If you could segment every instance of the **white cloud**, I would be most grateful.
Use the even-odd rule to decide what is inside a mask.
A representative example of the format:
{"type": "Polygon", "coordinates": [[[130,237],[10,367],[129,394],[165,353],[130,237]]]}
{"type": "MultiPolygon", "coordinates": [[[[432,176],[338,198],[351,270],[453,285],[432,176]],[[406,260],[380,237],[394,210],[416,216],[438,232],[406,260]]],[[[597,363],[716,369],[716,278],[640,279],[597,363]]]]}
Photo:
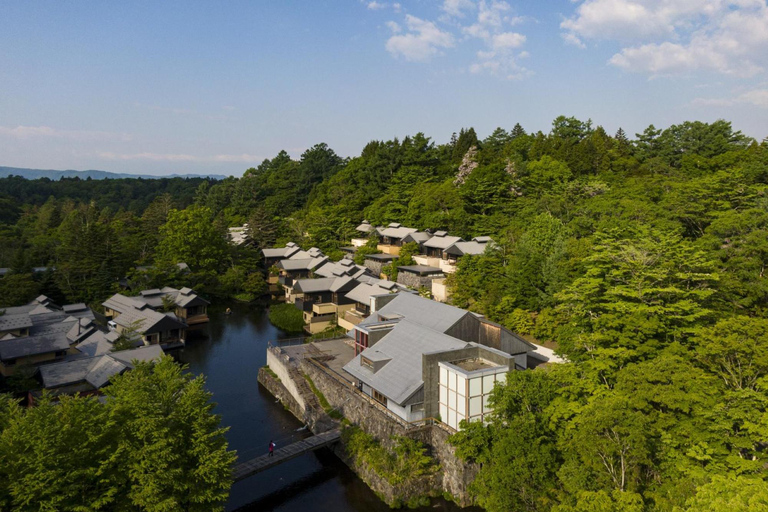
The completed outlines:
{"type": "Polygon", "coordinates": [[[4,136],[19,139],[44,138],[50,138],[63,139],[75,141],[95,141],[112,140],[129,141],[133,139],[129,134],[98,131],[68,130],[58,129],[46,126],[22,126],[20,125],[12,128],[8,127],[0,126],[0,136],[4,136]]]}
{"type": "Polygon", "coordinates": [[[586,46],[579,37],[572,33],[563,33],[561,35],[564,41],[568,44],[584,49],[586,46]]]}
{"type": "Polygon", "coordinates": [[[371,10],[379,10],[383,9],[387,7],[387,4],[378,2],[374,0],[367,3],[367,8],[371,10]]]}
{"type": "Polygon", "coordinates": [[[445,13],[451,16],[460,17],[464,17],[464,10],[471,10],[475,8],[474,2],[470,0],[444,0],[443,4],[441,8],[445,13]]]}
{"type": "Polygon", "coordinates": [[[768,89],[764,89],[760,90],[754,90],[744,93],[739,96],[739,101],[763,108],[768,108],[768,89]]]}
{"type": "Polygon", "coordinates": [[[626,70],[657,75],[692,72],[701,70],[740,76],[751,76],[762,71],[768,63],[768,6],[764,0],[585,0],[578,6],[574,15],[561,23],[565,42],[582,47],[584,39],[617,41],[624,47],[610,59],[608,63],[626,70]]]}
{"type": "Polygon", "coordinates": [[[737,105],[746,105],[768,109],[768,89],[755,89],[743,93],[733,98],[696,98],[690,103],[694,106],[719,107],[731,107],[737,105]]]}
{"type": "Polygon", "coordinates": [[[528,56],[527,52],[520,52],[520,48],[526,43],[526,35],[515,31],[509,31],[511,27],[530,20],[522,16],[514,16],[510,4],[502,0],[444,0],[440,8],[443,13],[435,22],[421,19],[411,15],[405,16],[405,28],[394,21],[386,22],[392,34],[386,43],[386,48],[394,57],[402,57],[410,61],[427,61],[443,49],[455,47],[457,44],[468,45],[479,40],[484,49],[476,53],[478,59],[466,68],[472,73],[487,73],[499,76],[518,78],[530,73],[516,63],[517,59],[528,56]]]}
{"type": "Polygon", "coordinates": [[[435,23],[418,18],[409,14],[405,21],[408,33],[392,35],[386,43],[386,49],[395,57],[401,56],[409,61],[421,62],[426,61],[438,53],[441,48],[449,48],[455,45],[453,35],[438,28],[435,23]]]}
{"type": "Polygon", "coordinates": [[[504,32],[506,33],[495,34],[492,38],[492,46],[494,49],[511,48],[517,48],[523,45],[526,40],[526,36],[518,33],[510,32],[504,32]]]}
{"type": "Polygon", "coordinates": [[[101,152],[98,156],[103,159],[108,160],[119,160],[123,161],[136,160],[162,161],[169,162],[256,162],[261,160],[262,158],[258,156],[246,154],[230,155],[225,154],[209,156],[202,156],[186,154],[163,154],[148,152],[127,154],[123,154],[110,152],[101,152]]]}

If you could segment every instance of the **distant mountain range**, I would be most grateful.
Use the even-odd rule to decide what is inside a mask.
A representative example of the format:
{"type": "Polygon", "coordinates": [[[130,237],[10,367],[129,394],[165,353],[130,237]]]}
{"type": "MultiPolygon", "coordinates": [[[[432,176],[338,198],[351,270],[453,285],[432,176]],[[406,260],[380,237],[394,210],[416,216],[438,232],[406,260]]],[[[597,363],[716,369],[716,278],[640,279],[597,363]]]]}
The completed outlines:
{"type": "Polygon", "coordinates": [[[209,178],[218,180],[222,180],[227,177],[223,175],[207,174],[208,175],[191,174],[177,174],[160,176],[156,175],[129,174],[108,172],[99,170],[87,170],[83,171],[73,170],[50,170],[6,167],[0,166],[0,179],[12,175],[20,176],[24,178],[32,180],[42,178],[48,178],[52,180],[58,180],[64,177],[68,178],[77,177],[84,179],[90,178],[95,180],[110,179],[140,178],[147,179],[176,178],[209,178]]]}

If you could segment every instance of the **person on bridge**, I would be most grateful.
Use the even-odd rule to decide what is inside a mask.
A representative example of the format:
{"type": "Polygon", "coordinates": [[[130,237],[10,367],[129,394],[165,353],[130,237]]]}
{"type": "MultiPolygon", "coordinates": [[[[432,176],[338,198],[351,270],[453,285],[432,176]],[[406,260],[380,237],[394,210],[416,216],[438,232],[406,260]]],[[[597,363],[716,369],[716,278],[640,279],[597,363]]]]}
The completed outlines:
{"type": "Polygon", "coordinates": [[[269,455],[270,457],[274,456],[274,447],[276,446],[275,443],[271,440],[269,444],[269,455]]]}

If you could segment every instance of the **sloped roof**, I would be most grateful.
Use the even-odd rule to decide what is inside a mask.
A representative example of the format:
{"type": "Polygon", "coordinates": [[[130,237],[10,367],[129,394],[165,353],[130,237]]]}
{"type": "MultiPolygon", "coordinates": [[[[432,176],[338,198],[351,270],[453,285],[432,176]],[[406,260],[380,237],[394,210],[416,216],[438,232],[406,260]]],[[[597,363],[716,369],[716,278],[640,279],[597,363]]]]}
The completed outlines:
{"type": "Polygon", "coordinates": [[[28,313],[14,314],[8,314],[7,311],[5,315],[0,316],[0,331],[9,331],[23,329],[27,329],[32,327],[33,323],[28,313]]]}
{"type": "Polygon", "coordinates": [[[392,223],[386,228],[378,230],[380,235],[392,238],[398,238],[400,239],[411,233],[418,231],[417,229],[413,228],[404,227],[396,223],[392,223]]]}
{"type": "Polygon", "coordinates": [[[411,242],[416,242],[422,244],[430,239],[433,235],[427,232],[421,232],[417,231],[412,233],[407,234],[402,240],[404,243],[411,242]]]}
{"type": "Polygon", "coordinates": [[[70,345],[65,333],[53,333],[36,336],[22,337],[11,340],[0,342],[0,359],[5,360],[13,359],[35,355],[39,355],[68,350],[70,345]]]}
{"type": "Polygon", "coordinates": [[[142,310],[134,309],[128,310],[122,313],[114,319],[115,323],[123,327],[137,327],[137,332],[144,334],[148,334],[176,329],[183,329],[187,327],[172,313],[163,314],[147,308],[142,310]]]}
{"type": "MultiPolygon", "coordinates": [[[[105,354],[111,352],[113,347],[114,339],[110,341],[107,337],[107,334],[100,331],[95,331],[74,347],[83,354],[82,355],[89,357],[93,357],[105,354]]],[[[113,334],[117,336],[112,330],[109,334],[113,334]]]]}
{"type": "Polygon", "coordinates": [[[333,277],[328,278],[306,279],[300,279],[296,281],[293,288],[295,292],[310,293],[314,293],[326,291],[330,291],[331,287],[337,278],[333,277]]]}
{"type": "Polygon", "coordinates": [[[133,367],[133,360],[146,361],[158,360],[164,352],[157,344],[151,346],[117,352],[112,352],[92,357],[86,357],[40,366],[40,372],[43,382],[43,386],[48,389],[86,382],[97,389],[103,387],[111,377],[133,367]]]}
{"type": "Polygon", "coordinates": [[[424,247],[443,249],[445,249],[458,242],[463,240],[459,237],[445,235],[443,236],[437,235],[438,231],[434,236],[424,243],[424,247]]]}
{"type": "Polygon", "coordinates": [[[328,256],[319,256],[314,258],[288,259],[283,259],[277,263],[277,267],[287,271],[298,270],[311,270],[326,263],[328,260],[328,256]]]}
{"type": "Polygon", "coordinates": [[[468,254],[475,255],[483,254],[489,243],[480,243],[474,240],[469,242],[461,241],[455,243],[445,250],[449,254],[460,256],[468,254]]]}
{"type": "Polygon", "coordinates": [[[362,304],[370,305],[370,299],[374,296],[392,293],[398,289],[397,285],[391,281],[382,281],[379,283],[361,283],[359,284],[344,296],[349,299],[362,304]]]}
{"type": "Polygon", "coordinates": [[[111,297],[102,303],[104,307],[121,313],[133,309],[143,309],[147,307],[147,303],[136,299],[132,297],[128,297],[121,294],[116,294],[111,297]]]}
{"type": "Polygon", "coordinates": [[[300,250],[299,248],[294,246],[295,247],[273,248],[267,248],[261,250],[265,258],[287,258],[291,255],[300,250]]]}
{"type": "Polygon", "coordinates": [[[374,230],[373,226],[366,220],[363,220],[361,224],[355,228],[357,229],[355,230],[365,233],[369,233],[374,230]]]}
{"type": "Polygon", "coordinates": [[[344,370],[363,381],[396,403],[402,404],[423,386],[422,373],[422,354],[433,352],[463,348],[467,343],[424,326],[402,319],[395,327],[372,347],[366,349],[344,366],[344,370]],[[376,372],[362,366],[360,362],[361,356],[377,360],[391,359],[376,372]]]}
{"type": "Polygon", "coordinates": [[[380,316],[386,318],[390,318],[394,316],[401,316],[429,328],[442,332],[446,331],[466,315],[471,314],[467,311],[414,294],[405,292],[396,294],[398,295],[370,317],[380,316]]]}

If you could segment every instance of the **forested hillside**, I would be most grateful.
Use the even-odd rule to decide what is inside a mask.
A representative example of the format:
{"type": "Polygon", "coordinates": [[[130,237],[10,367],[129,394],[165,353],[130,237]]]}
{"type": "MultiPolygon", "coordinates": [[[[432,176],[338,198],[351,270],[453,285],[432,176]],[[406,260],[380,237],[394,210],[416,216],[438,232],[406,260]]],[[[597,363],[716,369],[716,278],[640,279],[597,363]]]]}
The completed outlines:
{"type": "MultiPolygon", "coordinates": [[[[765,448],[768,444],[768,196],[768,141],[757,142],[733,130],[729,122],[688,122],[661,130],[651,126],[633,138],[620,130],[613,136],[587,122],[560,116],[549,133],[528,133],[517,124],[509,131],[499,128],[481,141],[473,129],[462,130],[448,144],[438,145],[422,134],[389,141],[371,141],[357,157],[345,160],[321,143],[293,161],[284,151],[237,179],[199,183],[193,199],[165,189],[144,204],[48,191],[34,192],[1,180],[0,264],[16,270],[2,281],[0,293],[21,295],[54,289],[70,300],[98,300],[135,263],[166,269],[181,259],[191,265],[196,285],[238,294],[245,279],[256,274],[257,248],[291,240],[337,257],[363,218],[377,225],[395,221],[419,229],[442,229],[463,237],[491,235],[498,246],[481,256],[461,258],[458,272],[450,278],[454,304],[486,315],[521,333],[556,342],[572,363],[530,372],[515,372],[495,396],[496,420],[487,427],[475,424],[454,439],[461,456],[483,463],[474,487],[480,504],[489,510],[627,511],[654,510],[753,510],[768,503],[765,448]],[[236,251],[222,244],[224,228],[249,222],[256,247],[236,251]],[[55,273],[33,279],[27,272],[30,265],[56,266],[55,273]]],[[[263,286],[254,276],[251,292],[263,286]]]]}

